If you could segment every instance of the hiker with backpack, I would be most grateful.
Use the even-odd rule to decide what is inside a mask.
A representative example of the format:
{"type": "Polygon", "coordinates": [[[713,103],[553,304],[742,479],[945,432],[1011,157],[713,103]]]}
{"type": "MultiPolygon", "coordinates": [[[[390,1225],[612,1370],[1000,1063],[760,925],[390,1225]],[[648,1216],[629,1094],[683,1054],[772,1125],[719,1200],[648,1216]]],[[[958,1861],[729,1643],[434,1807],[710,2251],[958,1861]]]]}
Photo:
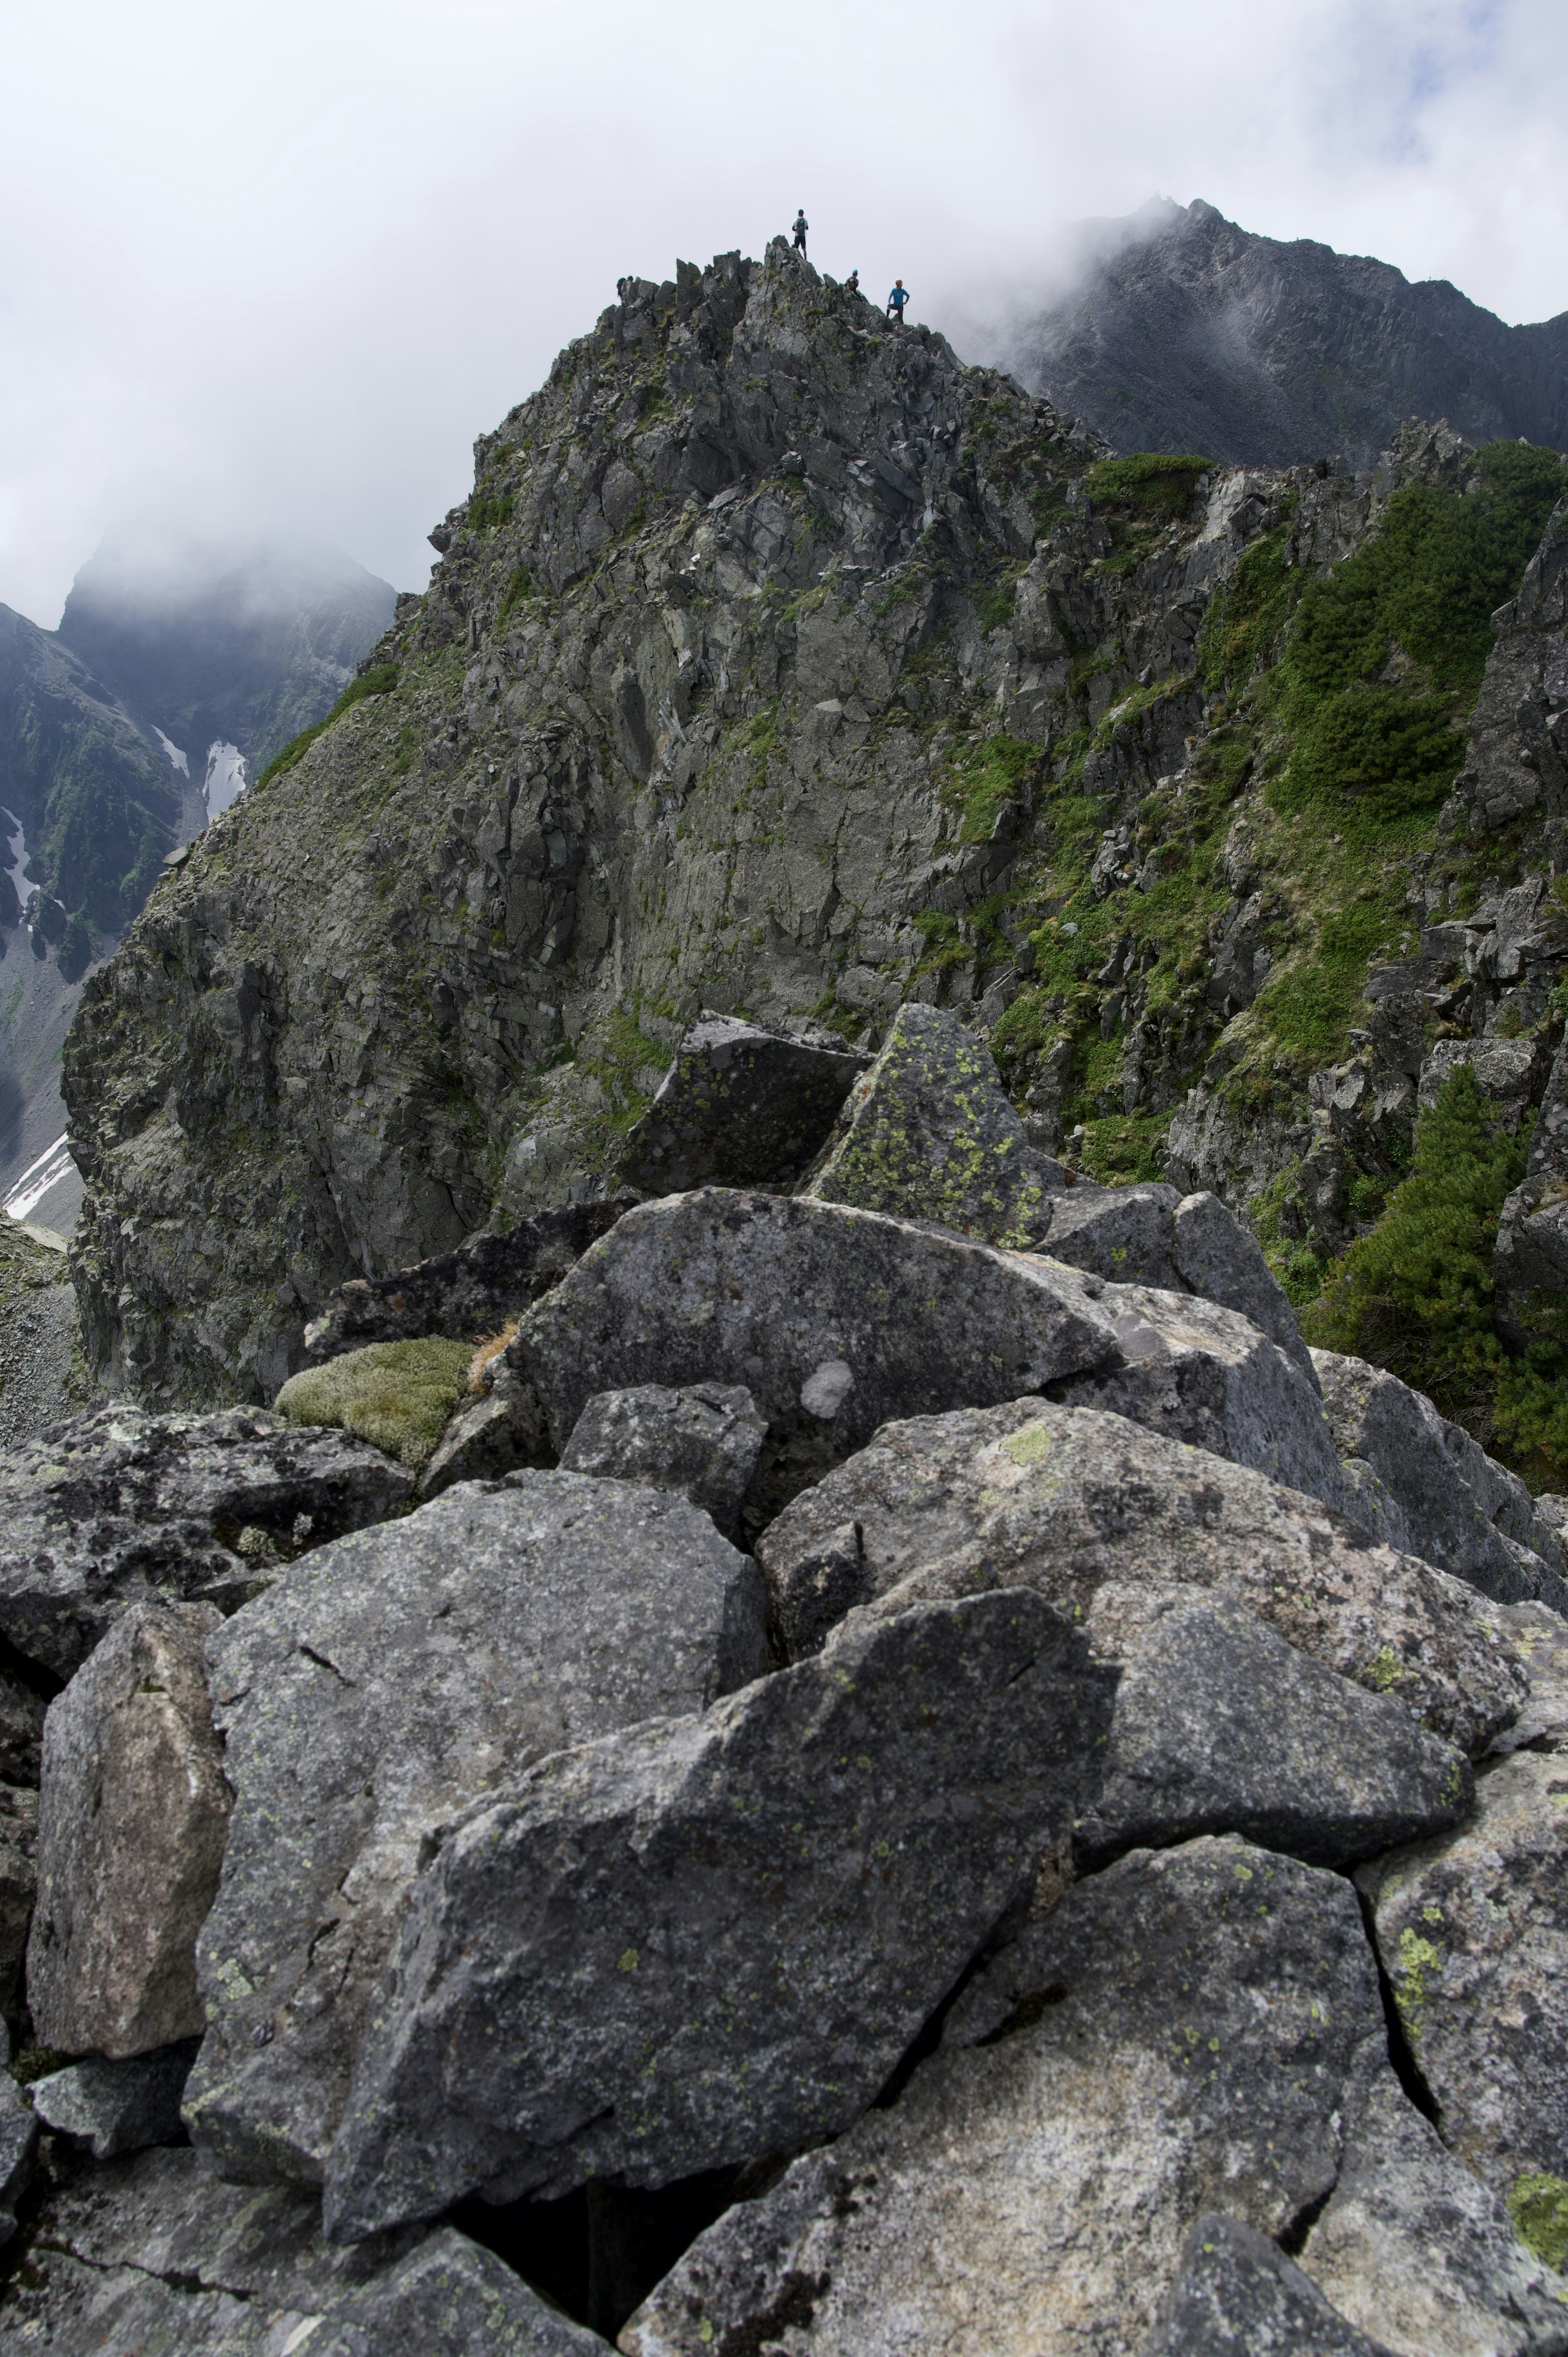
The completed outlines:
{"type": "Polygon", "coordinates": [[[807,251],[807,232],[809,225],[802,209],[799,209],[793,230],[793,246],[805,259],[807,251]]]}

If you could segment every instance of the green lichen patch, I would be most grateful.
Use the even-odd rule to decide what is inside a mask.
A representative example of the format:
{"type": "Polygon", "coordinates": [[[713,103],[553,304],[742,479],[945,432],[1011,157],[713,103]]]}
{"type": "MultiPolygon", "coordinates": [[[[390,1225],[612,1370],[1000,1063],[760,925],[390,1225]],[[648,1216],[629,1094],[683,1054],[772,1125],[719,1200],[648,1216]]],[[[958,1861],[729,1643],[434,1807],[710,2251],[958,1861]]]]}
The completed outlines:
{"type": "Polygon", "coordinates": [[[1420,2049],[1423,2014],[1430,1993],[1430,1978],[1441,1975],[1443,1964],[1442,1952],[1435,1943],[1407,1925],[1401,1934],[1398,1954],[1390,1976],[1401,2018],[1412,2049],[1420,2049]]]}
{"type": "Polygon", "coordinates": [[[1051,1435],[1043,1424],[1030,1422],[1000,1442],[1001,1450],[1021,1468],[1043,1463],[1051,1453],[1053,1444],[1051,1435]]]}
{"type": "Polygon", "coordinates": [[[1550,2171],[1521,2174],[1507,2197],[1507,2207],[1520,2238],[1544,2264],[1562,2273],[1568,2262],[1568,2183],[1550,2171]]]}
{"type": "Polygon", "coordinates": [[[373,1344],[295,1375],[283,1385],[274,1403],[277,1411],[297,1424],[338,1426],[386,1451],[416,1473],[428,1463],[464,1392],[473,1354],[472,1343],[434,1339],[373,1344]]]}

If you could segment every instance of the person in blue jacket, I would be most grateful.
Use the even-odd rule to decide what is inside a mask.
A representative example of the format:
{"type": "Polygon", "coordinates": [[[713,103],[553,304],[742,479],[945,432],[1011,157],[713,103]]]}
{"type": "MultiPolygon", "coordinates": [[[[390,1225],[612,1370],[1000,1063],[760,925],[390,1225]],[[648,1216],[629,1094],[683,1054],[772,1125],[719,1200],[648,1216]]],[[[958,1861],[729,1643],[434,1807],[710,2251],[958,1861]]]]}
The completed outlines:
{"type": "Polygon", "coordinates": [[[901,278],[897,279],[888,297],[886,316],[896,319],[897,324],[902,325],[905,306],[910,298],[901,278]]]}
{"type": "Polygon", "coordinates": [[[804,258],[807,252],[806,239],[809,225],[802,209],[798,209],[797,218],[793,226],[793,249],[800,251],[804,258]]]}

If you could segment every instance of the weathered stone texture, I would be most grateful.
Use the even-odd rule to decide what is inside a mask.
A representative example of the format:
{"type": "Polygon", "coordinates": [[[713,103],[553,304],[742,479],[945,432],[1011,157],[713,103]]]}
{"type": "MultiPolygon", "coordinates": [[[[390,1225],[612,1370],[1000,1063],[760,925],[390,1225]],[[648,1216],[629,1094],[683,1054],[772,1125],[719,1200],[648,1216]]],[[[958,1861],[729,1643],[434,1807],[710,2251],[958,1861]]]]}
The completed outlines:
{"type": "Polygon", "coordinates": [[[768,1426],[745,1387],[708,1383],[676,1389],[657,1385],[599,1394],[589,1400],[561,1453],[562,1469],[637,1481],[682,1493],[726,1533],[734,1528],[763,1445],[768,1426]]]}
{"type": "Polygon", "coordinates": [[[856,1604],[896,1612],[910,1601],[1004,1586],[1032,1586],[1058,1601],[1086,1608],[1103,1583],[1183,1584],[1216,1589],[1257,1615],[1305,1654],[1399,1702],[1434,1730],[1477,1757],[1517,1715],[1530,1690],[1525,1668],[1498,1616],[1460,1582],[1380,1545],[1316,1501],[1203,1452],[1165,1441],[1122,1418],[1029,1399],[1003,1406],[897,1422],[786,1509],[757,1542],[777,1628],[791,1657],[808,1652],[856,1604]]]}
{"type": "Polygon", "coordinates": [[[1004,1593],[844,1631],[821,1658],[762,1681],[697,1718],[650,1727],[559,1755],[449,1833],[411,1897],[394,1964],[368,2027],[326,2186],[328,2231],[348,2236],[438,2210],[478,2186],[497,2198],[562,2191],[590,2178],[656,2185],[846,2128],[871,2103],[909,2042],[1060,1838],[1091,1779],[1112,1686],[1067,1622],[1034,1596],[1004,1593]]]}
{"type": "Polygon", "coordinates": [[[38,1795],[35,1790],[0,1785],[0,2018],[14,2018],[23,1995],[24,1962],[37,1883],[38,1795]]]}
{"type": "Polygon", "coordinates": [[[210,1605],[149,1603],[124,1612],[48,1712],[38,1816],[38,1894],[27,1954],[27,1994],[39,2040],[62,2053],[130,2057],[199,2033],[205,2021],[196,1986],[195,1942],[215,1895],[229,1824],[231,1796],[204,1677],[202,1647],[221,1619],[210,1605]]]}
{"type": "Polygon", "coordinates": [[[194,2037],[124,2060],[91,2058],[33,2081],[28,2091],[36,2112],[46,2126],[88,2143],[97,2160],[181,2139],[180,2101],[199,2040],[194,2037]]]}
{"type": "Polygon", "coordinates": [[[660,1196],[703,1186],[787,1186],[801,1175],[830,1133],[847,1092],[871,1060],[843,1039],[811,1029],[804,1039],[782,1036],[725,1016],[707,1013],[685,1035],[649,1110],[629,1132],[616,1173],[623,1183],[660,1196]]]}
{"type": "Polygon", "coordinates": [[[1269,2237],[1237,2219],[1211,2212],[1199,2219],[1188,2234],[1179,2270],[1153,2335],[1144,2345],[1139,2357],[1391,2357],[1386,2343],[1368,2337],[1331,2307],[1319,2289],[1269,2237]]]}
{"type": "Polygon", "coordinates": [[[1109,2357],[1139,2347],[1177,2269],[1186,2230],[1219,2203],[1266,2235],[1278,2235],[1336,2182],[1345,2108],[1363,2083],[1387,2066],[1376,1977],[1353,1893],[1341,1879],[1232,1840],[1202,1840],[1160,1854],[1138,1853],[1076,1888],[972,1981],[950,2017],[942,2051],[918,2070],[896,2106],[869,2114],[838,2143],[794,2161],[771,2192],[732,2210],[694,2244],[620,2336],[627,2357],[702,2357],[709,2348],[761,2347],[789,2325],[822,2357],[878,2357],[964,2346],[1012,2357],[1109,2357]]]}
{"type": "Polygon", "coordinates": [[[413,1478],[378,1451],[336,1432],[299,1429],[263,1411],[230,1410],[205,1415],[159,1416],[119,1403],[82,1415],[0,1458],[0,1633],[51,1674],[69,1678],[122,1610],[145,1598],[206,1600],[231,1611],[301,1552],[395,1512],[410,1495],[413,1478]]]}
{"type": "Polygon", "coordinates": [[[317,1553],[220,1629],[209,1648],[209,1674],[236,1807],[220,1890],[201,1938],[199,1966],[209,2027],[186,2099],[191,2135],[229,2173],[253,2179],[320,2178],[369,2006],[427,1840],[443,1822],[546,1755],[617,1727],[694,1711],[767,1667],[759,1577],[686,1500],[635,1485],[558,1472],[523,1472],[498,1484],[461,1485],[409,1518],[317,1553]]]}

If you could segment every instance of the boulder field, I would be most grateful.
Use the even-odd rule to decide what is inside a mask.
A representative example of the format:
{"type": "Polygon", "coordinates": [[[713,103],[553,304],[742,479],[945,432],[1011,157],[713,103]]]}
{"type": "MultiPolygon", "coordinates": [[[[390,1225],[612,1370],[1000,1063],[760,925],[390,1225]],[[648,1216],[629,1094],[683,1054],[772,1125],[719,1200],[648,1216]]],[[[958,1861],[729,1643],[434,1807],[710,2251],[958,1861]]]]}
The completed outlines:
{"type": "Polygon", "coordinates": [[[897,1012],[882,1050],[704,1016],[605,1192],[329,1299],[274,1409],[98,1406],[0,1456],[0,1981],[11,2071],[0,2077],[0,2341],[59,2356],[583,2356],[613,2345],[627,2357],[1563,2357],[1568,2351],[1567,1580],[1561,1517],[1391,1374],[1305,1345],[1257,1244],[1210,1193],[1099,1186],[1031,1146],[978,1039],[925,1004],[897,1012]],[[456,1372],[446,1429],[431,1428],[430,1346],[456,1372]]]}

